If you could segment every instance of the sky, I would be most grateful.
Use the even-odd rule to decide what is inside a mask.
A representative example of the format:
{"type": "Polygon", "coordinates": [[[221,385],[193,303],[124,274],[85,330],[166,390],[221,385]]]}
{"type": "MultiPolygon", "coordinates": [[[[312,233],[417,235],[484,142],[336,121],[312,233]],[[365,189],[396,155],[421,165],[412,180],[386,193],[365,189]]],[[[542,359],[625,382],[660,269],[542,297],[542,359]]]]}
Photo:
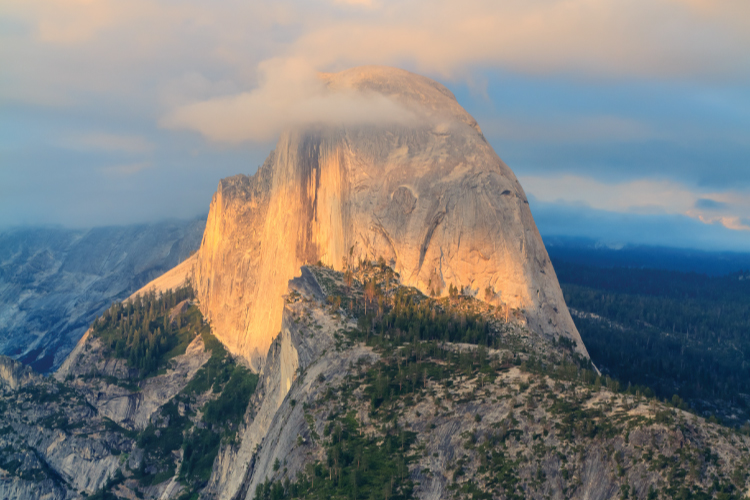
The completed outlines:
{"type": "MultiPolygon", "coordinates": [[[[750,252],[750,2],[744,0],[356,0],[247,2],[238,0],[4,0],[0,5],[0,227],[49,224],[75,227],[132,223],[204,215],[219,179],[240,173],[252,174],[272,149],[279,132],[290,120],[315,120],[328,110],[357,108],[370,115],[399,113],[384,103],[322,98],[313,75],[371,63],[396,66],[428,76],[446,85],[475,119],[499,155],[515,172],[528,195],[535,220],[543,235],[585,236],[609,245],[647,244],[750,252]]],[[[333,119],[347,119],[348,113],[329,113],[333,119]]]]}

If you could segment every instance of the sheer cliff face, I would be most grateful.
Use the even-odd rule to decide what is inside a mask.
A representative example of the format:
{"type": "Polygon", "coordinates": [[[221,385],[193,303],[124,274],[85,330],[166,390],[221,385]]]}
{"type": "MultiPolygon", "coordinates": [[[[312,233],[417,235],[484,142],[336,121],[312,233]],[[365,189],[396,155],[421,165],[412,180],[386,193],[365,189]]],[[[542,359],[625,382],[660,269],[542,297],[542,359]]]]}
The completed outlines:
{"type": "Polygon", "coordinates": [[[379,67],[364,67],[324,76],[330,91],[384,95],[408,111],[414,119],[399,122],[340,126],[314,125],[295,127],[282,134],[275,150],[254,177],[237,176],[222,181],[214,197],[195,271],[195,283],[204,313],[212,322],[215,334],[234,352],[248,358],[256,369],[281,325],[284,292],[288,281],[298,273],[301,265],[319,261],[341,270],[345,258],[384,258],[400,273],[402,281],[427,293],[447,294],[450,283],[483,299],[488,286],[495,292],[494,303],[524,310],[530,327],[538,332],[569,337],[577,342],[579,353],[587,354],[567,310],[556,277],[532,217],[525,194],[511,170],[496,155],[472,117],[465,112],[447,89],[432,80],[401,70],[379,67]]]}

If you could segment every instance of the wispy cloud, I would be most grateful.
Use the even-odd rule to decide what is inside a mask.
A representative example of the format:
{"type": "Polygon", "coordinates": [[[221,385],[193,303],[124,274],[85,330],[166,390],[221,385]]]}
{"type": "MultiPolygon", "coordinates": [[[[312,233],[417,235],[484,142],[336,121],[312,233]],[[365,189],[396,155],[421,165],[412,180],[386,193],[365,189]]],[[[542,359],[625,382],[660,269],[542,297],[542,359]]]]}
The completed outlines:
{"type": "MultiPolygon", "coordinates": [[[[147,202],[121,190],[123,177],[148,174],[151,187],[173,181],[175,171],[185,166],[184,150],[233,151],[233,163],[219,155],[194,161],[190,177],[197,201],[190,202],[202,210],[218,175],[235,173],[249,163],[238,158],[246,153],[261,162],[267,148],[216,148],[211,142],[271,141],[285,125],[320,120],[360,119],[351,107],[382,120],[399,114],[392,103],[352,96],[327,96],[313,76],[315,71],[336,71],[362,64],[394,65],[433,77],[460,91],[468,87],[502,107],[507,77],[584,89],[578,96],[551,91],[542,104],[522,106],[478,118],[489,139],[505,138],[497,152],[517,171],[553,173],[551,182],[522,178],[530,193],[622,213],[690,214],[691,219],[715,225],[709,230],[745,229],[750,213],[739,191],[721,191],[727,186],[749,186],[746,164],[750,77],[750,2],[743,0],[352,0],[248,2],[244,0],[6,0],[0,3],[0,105],[16,113],[3,160],[13,168],[0,168],[0,187],[20,195],[20,186],[32,186],[38,196],[78,189],[92,178],[111,177],[108,184],[134,212],[148,213],[147,202]],[[644,105],[635,93],[611,107],[612,98],[644,83],[685,92],[678,100],[652,93],[644,105]],[[33,180],[55,170],[55,182],[42,194],[33,180]],[[645,177],[644,183],[606,184],[592,179],[645,177]],[[606,97],[594,104],[582,93],[604,88],[606,97]],[[569,186],[559,174],[566,172],[581,174],[569,186]],[[208,141],[197,141],[182,130],[199,131],[208,141]],[[647,180],[655,177],[675,179],[668,184],[647,180]],[[87,174],[75,179],[68,173],[76,169],[87,174]],[[691,185],[715,186],[716,190],[687,188],[691,185]]],[[[524,90],[527,100],[539,99],[538,89],[524,90]]]]}
{"type": "Polygon", "coordinates": [[[141,153],[151,151],[155,148],[154,144],[141,136],[133,135],[116,134],[97,132],[85,133],[73,134],[65,136],[60,140],[61,146],[72,149],[84,151],[116,151],[130,153],[141,153]]]}
{"type": "Polygon", "coordinates": [[[456,71],[479,65],[498,65],[520,71],[535,72],[562,72],[606,76],[652,76],[669,77],[691,75],[747,75],[750,65],[741,54],[750,39],[750,8],[747,3],[737,0],[717,0],[709,7],[699,2],[664,0],[633,0],[626,2],[615,0],[535,0],[517,1],[467,0],[462,2],[409,0],[401,2],[385,2],[365,17],[340,19],[313,17],[315,24],[310,24],[291,49],[292,53],[321,65],[356,64],[364,58],[385,64],[412,63],[420,70],[454,77],[456,71]]]}
{"type": "Polygon", "coordinates": [[[416,0],[388,1],[346,0],[317,3],[282,0],[275,2],[243,2],[239,0],[224,0],[208,3],[192,0],[177,3],[164,0],[6,0],[0,8],[5,21],[30,27],[22,32],[0,33],[0,57],[4,62],[4,73],[11,75],[0,90],[7,97],[50,100],[52,90],[61,100],[83,90],[130,92],[160,74],[161,82],[192,72],[228,78],[246,89],[255,85],[261,61],[277,58],[303,58],[317,70],[337,70],[360,64],[398,65],[446,78],[464,79],[469,68],[498,67],[532,74],[551,73],[598,77],[647,77],[734,80],[748,77],[750,70],[747,48],[750,43],[750,4],[744,0],[528,0],[497,1],[493,0],[416,0]],[[55,89],[43,84],[54,77],[55,89]]]}
{"type": "Polygon", "coordinates": [[[164,117],[160,122],[164,127],[177,129],[182,128],[195,130],[212,140],[221,142],[266,141],[275,138],[284,127],[314,123],[341,124],[399,122],[411,121],[415,118],[412,112],[380,94],[367,94],[351,91],[330,92],[325,83],[306,62],[296,59],[280,59],[265,62],[261,66],[261,86],[255,90],[226,97],[216,98],[179,107],[164,117]]]}
{"type": "Polygon", "coordinates": [[[125,177],[131,176],[140,172],[153,166],[152,162],[146,161],[132,163],[115,165],[103,167],[99,170],[107,176],[125,177]]]}
{"type": "Polygon", "coordinates": [[[750,226],[747,222],[750,218],[750,196],[746,193],[733,191],[715,192],[704,192],[689,188],[676,182],[645,179],[635,181],[618,183],[606,183],[593,178],[569,175],[544,177],[538,176],[523,176],[519,178],[526,191],[541,202],[576,204],[599,210],[614,212],[647,215],[684,215],[708,224],[720,224],[728,229],[742,231],[750,231],[750,226]]]}

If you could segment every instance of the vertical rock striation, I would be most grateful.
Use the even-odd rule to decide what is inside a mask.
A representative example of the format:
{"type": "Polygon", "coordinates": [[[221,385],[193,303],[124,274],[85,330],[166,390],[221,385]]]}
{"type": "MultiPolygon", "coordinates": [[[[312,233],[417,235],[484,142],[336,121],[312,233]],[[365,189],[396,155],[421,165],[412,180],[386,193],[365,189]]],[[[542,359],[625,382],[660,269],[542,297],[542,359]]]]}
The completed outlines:
{"type": "Polygon", "coordinates": [[[232,352],[246,357],[257,371],[274,336],[280,329],[283,304],[280,296],[303,264],[319,262],[341,270],[345,260],[385,258],[400,273],[402,282],[430,294],[446,295],[450,285],[480,297],[501,305],[524,310],[530,329],[553,336],[563,335],[575,341],[580,354],[588,356],[564,302],[557,279],[529,209],[525,193],[509,167],[503,163],[484,138],[476,122],[441,84],[406,71],[383,67],[363,67],[323,76],[329,91],[385,96],[409,112],[413,120],[335,126],[318,124],[292,127],[280,136],[276,149],[253,177],[237,176],[222,181],[212,201],[206,229],[193,277],[203,314],[211,320],[215,333],[232,352]]]}

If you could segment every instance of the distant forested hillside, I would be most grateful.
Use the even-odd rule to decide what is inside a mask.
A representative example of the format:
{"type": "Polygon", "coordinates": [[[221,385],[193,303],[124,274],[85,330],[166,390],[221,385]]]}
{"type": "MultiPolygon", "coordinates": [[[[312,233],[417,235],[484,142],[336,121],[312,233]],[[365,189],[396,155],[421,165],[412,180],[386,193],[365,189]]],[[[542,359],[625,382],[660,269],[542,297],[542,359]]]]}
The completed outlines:
{"type": "Polygon", "coordinates": [[[750,272],[740,271],[722,276],[633,267],[605,267],[562,260],[558,254],[552,259],[568,305],[572,310],[575,322],[594,362],[602,371],[623,382],[650,388],[661,398],[675,401],[707,416],[715,415],[727,423],[741,426],[750,416],[750,272]]]}
{"type": "Polygon", "coordinates": [[[750,253],[706,251],[701,250],[637,245],[627,245],[615,248],[602,245],[592,240],[577,238],[555,237],[546,236],[543,240],[552,260],[598,267],[615,267],[656,269],[686,272],[694,272],[711,276],[723,276],[745,269],[750,269],[750,253]]]}

